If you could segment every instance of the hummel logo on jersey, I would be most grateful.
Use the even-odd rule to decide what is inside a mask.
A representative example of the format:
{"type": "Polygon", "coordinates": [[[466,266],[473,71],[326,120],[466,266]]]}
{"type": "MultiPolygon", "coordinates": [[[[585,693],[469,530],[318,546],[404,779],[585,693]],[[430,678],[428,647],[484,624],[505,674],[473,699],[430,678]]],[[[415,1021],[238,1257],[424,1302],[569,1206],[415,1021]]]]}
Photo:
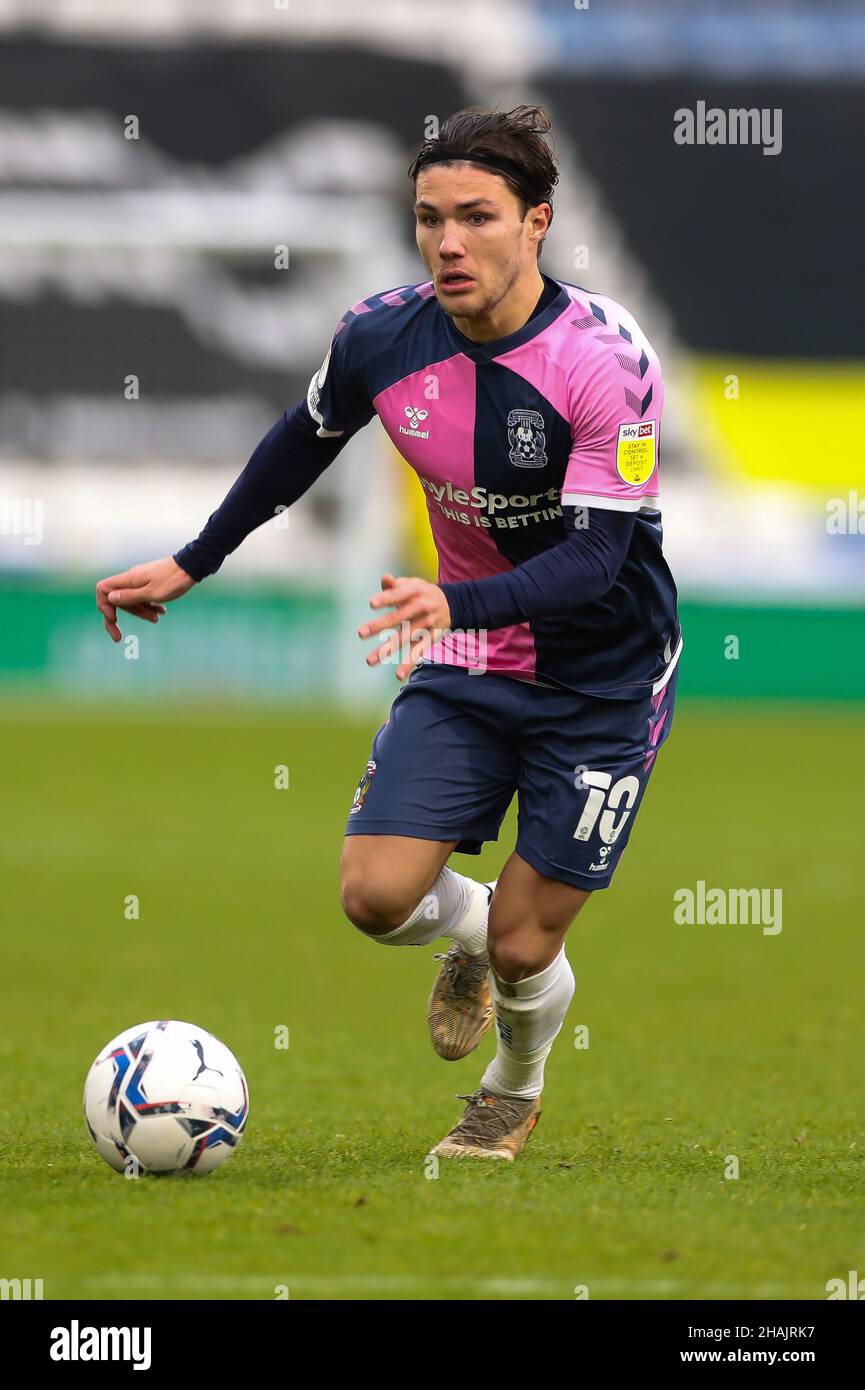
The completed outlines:
{"type": "Polygon", "coordinates": [[[403,410],[409,422],[410,428],[400,425],[399,429],[400,433],[423,439],[429,438],[429,429],[421,431],[420,426],[428,417],[429,413],[426,409],[407,406],[403,410]]]}

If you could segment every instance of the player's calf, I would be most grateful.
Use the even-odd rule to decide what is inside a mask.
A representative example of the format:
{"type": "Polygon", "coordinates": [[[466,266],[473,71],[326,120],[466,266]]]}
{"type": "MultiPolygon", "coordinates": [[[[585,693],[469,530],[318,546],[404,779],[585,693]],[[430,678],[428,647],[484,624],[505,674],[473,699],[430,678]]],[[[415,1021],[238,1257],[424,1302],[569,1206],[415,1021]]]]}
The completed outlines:
{"type": "Polygon", "coordinates": [[[500,978],[494,971],[490,972],[492,998],[496,1015],[497,1055],[485,1072],[478,1090],[464,1099],[468,1102],[464,1116],[431,1151],[439,1157],[497,1158],[512,1161],[522,1149],[539,1118],[545,1061],[563,1024],[574,990],[574,977],[562,947],[554,961],[537,975],[511,983],[500,978]]]}

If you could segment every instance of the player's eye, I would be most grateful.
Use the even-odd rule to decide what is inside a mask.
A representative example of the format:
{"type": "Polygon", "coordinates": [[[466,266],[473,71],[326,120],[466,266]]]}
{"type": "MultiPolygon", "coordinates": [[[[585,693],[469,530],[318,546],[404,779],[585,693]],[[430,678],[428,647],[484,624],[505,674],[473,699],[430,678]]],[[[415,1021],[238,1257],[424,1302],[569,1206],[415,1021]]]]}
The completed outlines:
{"type": "Polygon", "coordinates": [[[436,216],[431,214],[420,215],[419,221],[425,226],[435,226],[438,220],[436,216]]]}
{"type": "Polygon", "coordinates": [[[487,214],[476,213],[471,215],[469,220],[475,225],[482,225],[489,219],[487,214]]]}

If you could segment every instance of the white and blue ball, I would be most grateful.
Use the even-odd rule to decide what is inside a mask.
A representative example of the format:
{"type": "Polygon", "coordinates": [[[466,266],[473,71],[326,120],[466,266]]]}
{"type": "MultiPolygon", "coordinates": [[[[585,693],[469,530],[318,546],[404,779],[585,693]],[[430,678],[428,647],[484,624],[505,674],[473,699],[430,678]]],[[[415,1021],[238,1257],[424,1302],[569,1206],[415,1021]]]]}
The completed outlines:
{"type": "Polygon", "coordinates": [[[245,1075],[231,1051],[211,1033],[188,1023],[175,1020],[161,1020],[140,1024],[121,1033],[104,1047],[91,1067],[84,1087],[84,1110],[88,1131],[99,1153],[114,1170],[161,1174],[182,1171],[203,1174],[216,1168],[238,1147],[250,1109],[245,1075]]]}

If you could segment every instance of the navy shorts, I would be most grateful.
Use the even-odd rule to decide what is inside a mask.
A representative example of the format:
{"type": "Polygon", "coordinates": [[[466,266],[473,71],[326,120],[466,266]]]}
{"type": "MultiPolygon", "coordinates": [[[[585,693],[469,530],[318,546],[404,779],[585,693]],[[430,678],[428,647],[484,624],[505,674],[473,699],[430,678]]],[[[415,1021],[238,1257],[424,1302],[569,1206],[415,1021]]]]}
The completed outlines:
{"type": "Polygon", "coordinates": [[[425,663],[416,668],[394,700],[388,719],[377,732],[348,816],[347,834],[388,834],[440,841],[455,840],[459,851],[478,854],[484,841],[495,840],[514,794],[518,797],[517,853],[543,875],[588,890],[607,888],[631,833],[658,750],[670,733],[678,672],[675,668],[663,690],[636,700],[610,700],[542,686],[501,675],[472,673],[452,665],[425,663]]]}

